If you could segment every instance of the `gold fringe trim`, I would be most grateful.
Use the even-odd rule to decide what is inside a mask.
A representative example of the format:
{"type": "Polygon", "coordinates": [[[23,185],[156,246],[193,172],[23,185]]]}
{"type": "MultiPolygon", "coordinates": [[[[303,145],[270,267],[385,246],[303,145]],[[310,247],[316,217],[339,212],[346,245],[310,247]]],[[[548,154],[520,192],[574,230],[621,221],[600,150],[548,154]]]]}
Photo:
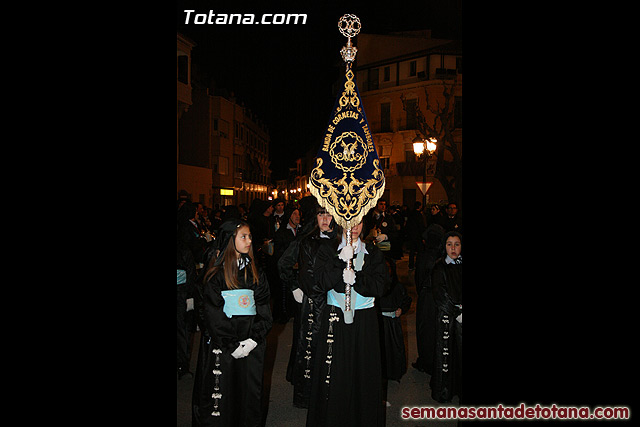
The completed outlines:
{"type": "Polygon", "coordinates": [[[375,197],[371,198],[361,209],[358,215],[347,221],[337,213],[336,208],[327,200],[320,196],[320,189],[311,184],[309,189],[311,193],[317,200],[320,206],[326,209],[333,216],[336,223],[345,229],[349,229],[359,224],[363,219],[363,218],[369,210],[377,205],[377,201],[382,197],[386,184],[386,180],[383,175],[381,187],[376,192],[375,197]]]}

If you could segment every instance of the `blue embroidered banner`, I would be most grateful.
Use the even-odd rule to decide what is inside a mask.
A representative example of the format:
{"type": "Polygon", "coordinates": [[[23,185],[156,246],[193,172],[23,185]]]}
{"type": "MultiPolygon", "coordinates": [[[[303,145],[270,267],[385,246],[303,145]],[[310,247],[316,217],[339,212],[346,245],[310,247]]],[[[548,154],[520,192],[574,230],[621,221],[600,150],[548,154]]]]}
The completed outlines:
{"type": "Polygon", "coordinates": [[[310,192],[317,198],[319,204],[324,207],[331,213],[338,224],[348,229],[358,224],[371,207],[375,206],[384,191],[385,179],[374,144],[351,67],[350,62],[346,68],[341,92],[336,99],[332,115],[326,131],[323,143],[317,154],[316,167],[310,172],[310,192]]]}

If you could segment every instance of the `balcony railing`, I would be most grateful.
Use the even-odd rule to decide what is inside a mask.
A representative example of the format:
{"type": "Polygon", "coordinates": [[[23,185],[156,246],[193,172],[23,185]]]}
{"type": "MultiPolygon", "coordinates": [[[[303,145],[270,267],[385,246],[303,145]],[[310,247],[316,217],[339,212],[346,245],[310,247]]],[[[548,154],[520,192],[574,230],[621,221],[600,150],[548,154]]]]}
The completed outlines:
{"type": "Polygon", "coordinates": [[[426,165],[424,159],[419,161],[401,162],[395,164],[398,176],[423,176],[425,169],[426,165]]]}

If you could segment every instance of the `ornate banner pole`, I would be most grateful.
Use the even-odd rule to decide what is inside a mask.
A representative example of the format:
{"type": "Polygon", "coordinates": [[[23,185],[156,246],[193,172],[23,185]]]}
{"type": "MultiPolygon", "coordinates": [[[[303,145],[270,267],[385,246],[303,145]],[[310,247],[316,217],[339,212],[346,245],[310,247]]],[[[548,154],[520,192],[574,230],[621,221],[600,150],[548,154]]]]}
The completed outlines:
{"type": "MultiPolygon", "coordinates": [[[[357,15],[345,14],[339,19],[338,26],[340,33],[348,39],[340,53],[346,65],[342,91],[337,97],[332,114],[323,141],[316,158],[316,167],[311,170],[309,181],[309,190],[316,198],[319,204],[332,214],[336,222],[346,230],[346,245],[353,246],[351,231],[354,226],[359,224],[368,210],[374,206],[383,193],[385,185],[385,179],[375,147],[358,91],[352,66],[357,50],[351,40],[360,32],[361,24],[357,15]]],[[[352,259],[348,259],[343,279],[345,280],[345,305],[343,310],[345,323],[353,323],[352,296],[352,287],[355,275],[352,259]]]]}
{"type": "MultiPolygon", "coordinates": [[[[356,36],[360,32],[361,26],[359,18],[352,14],[345,14],[340,19],[338,23],[339,30],[343,36],[347,37],[347,45],[342,48],[340,53],[346,64],[347,69],[350,69],[352,64],[355,59],[357,52],[357,48],[352,45],[351,38],[356,36]]],[[[345,283],[345,308],[344,315],[345,323],[349,324],[353,322],[353,312],[351,306],[351,284],[345,283]]],[[[353,246],[351,231],[351,222],[347,220],[346,241],[346,245],[353,246]]],[[[353,270],[352,259],[347,259],[347,270],[353,270]]]]}

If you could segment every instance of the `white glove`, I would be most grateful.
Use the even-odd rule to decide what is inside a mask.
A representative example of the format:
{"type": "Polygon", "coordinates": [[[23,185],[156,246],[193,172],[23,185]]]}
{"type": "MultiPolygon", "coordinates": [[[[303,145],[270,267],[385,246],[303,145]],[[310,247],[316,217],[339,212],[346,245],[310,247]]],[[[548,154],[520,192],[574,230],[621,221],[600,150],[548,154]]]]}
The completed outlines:
{"type": "Polygon", "coordinates": [[[356,275],[354,270],[344,268],[343,273],[343,280],[345,284],[349,284],[353,285],[355,282],[356,275]]]}
{"type": "Polygon", "coordinates": [[[456,317],[456,320],[460,323],[462,323],[462,312],[460,315],[456,317]]]}
{"type": "Polygon", "coordinates": [[[186,300],[186,311],[189,311],[194,310],[194,300],[193,298],[189,298],[187,299],[186,300]]]}
{"type": "Polygon", "coordinates": [[[389,239],[387,235],[383,233],[384,234],[380,234],[376,237],[376,241],[379,242],[389,239]]]}
{"type": "Polygon", "coordinates": [[[242,342],[238,347],[231,355],[236,359],[237,359],[247,356],[243,353],[243,349],[242,342]]]}
{"type": "Polygon", "coordinates": [[[248,356],[248,354],[258,345],[255,341],[250,338],[240,342],[240,344],[242,348],[242,352],[244,357],[248,356]]]}
{"type": "Polygon", "coordinates": [[[354,251],[353,246],[349,245],[345,245],[347,246],[343,247],[339,255],[339,257],[342,261],[347,262],[348,260],[353,258],[353,255],[354,251]]]}
{"type": "Polygon", "coordinates": [[[298,288],[292,291],[292,293],[294,298],[297,303],[302,303],[304,292],[299,288],[298,288]]]}

